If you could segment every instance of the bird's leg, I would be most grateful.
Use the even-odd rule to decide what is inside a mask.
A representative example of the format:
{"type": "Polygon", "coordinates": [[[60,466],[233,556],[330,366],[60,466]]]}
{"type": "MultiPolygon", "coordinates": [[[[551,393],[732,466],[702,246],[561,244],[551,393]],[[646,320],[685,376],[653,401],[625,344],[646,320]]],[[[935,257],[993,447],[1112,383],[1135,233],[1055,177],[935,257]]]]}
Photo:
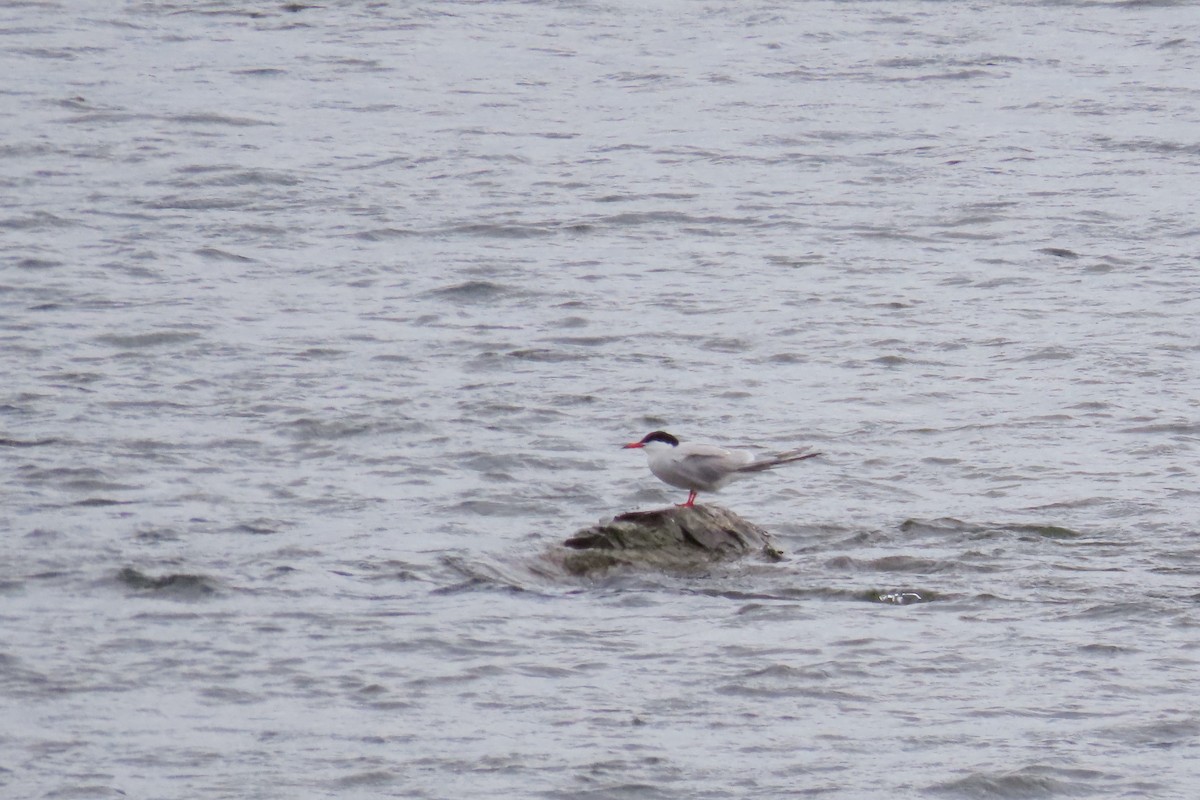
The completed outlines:
{"type": "Polygon", "coordinates": [[[694,502],[697,495],[697,493],[695,490],[691,490],[687,499],[684,504],[675,504],[679,507],[687,507],[689,508],[694,506],[694,502]]]}

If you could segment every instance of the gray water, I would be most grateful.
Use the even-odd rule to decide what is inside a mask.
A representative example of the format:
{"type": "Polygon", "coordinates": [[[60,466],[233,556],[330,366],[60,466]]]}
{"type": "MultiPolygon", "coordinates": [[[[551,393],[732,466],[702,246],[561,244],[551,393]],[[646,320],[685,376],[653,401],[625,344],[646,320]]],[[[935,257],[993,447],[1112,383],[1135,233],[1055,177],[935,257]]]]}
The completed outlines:
{"type": "Polygon", "coordinates": [[[1194,797],[1200,781],[1200,615],[1197,187],[1200,183],[1200,15],[1193,4],[1168,2],[432,3],[63,2],[0,7],[0,532],[0,794],[7,798],[910,798],[1194,797]],[[707,496],[774,532],[786,562],[750,560],[682,574],[618,571],[584,580],[563,574],[545,554],[577,529],[624,511],[682,501],[622,445],[654,429],[765,452],[813,444],[826,454],[707,496]]]}

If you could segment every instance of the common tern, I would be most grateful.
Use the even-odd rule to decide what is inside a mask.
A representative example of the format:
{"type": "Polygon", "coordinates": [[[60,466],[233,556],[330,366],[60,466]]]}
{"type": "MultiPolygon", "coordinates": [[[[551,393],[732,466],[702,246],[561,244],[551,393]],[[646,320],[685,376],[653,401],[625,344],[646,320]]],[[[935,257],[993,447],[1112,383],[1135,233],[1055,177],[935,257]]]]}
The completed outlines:
{"type": "Polygon", "coordinates": [[[757,460],[749,452],[722,448],[711,444],[683,442],[665,431],[653,431],[639,441],[623,445],[624,449],[643,449],[647,455],[650,471],[658,478],[669,485],[689,490],[689,497],[680,507],[693,507],[698,491],[717,491],[735,479],[782,465],[822,455],[805,448],[780,453],[757,460]]]}

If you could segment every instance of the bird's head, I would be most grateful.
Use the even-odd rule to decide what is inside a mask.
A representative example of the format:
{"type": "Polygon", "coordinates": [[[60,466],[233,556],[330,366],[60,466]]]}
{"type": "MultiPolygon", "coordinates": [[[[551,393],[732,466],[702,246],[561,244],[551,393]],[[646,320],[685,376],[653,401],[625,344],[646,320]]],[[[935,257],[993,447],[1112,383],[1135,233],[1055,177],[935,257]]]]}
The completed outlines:
{"type": "Polygon", "coordinates": [[[674,436],[664,431],[655,431],[648,434],[639,441],[624,445],[622,449],[638,449],[645,448],[649,446],[653,449],[671,447],[675,447],[679,445],[679,440],[674,436]]]}

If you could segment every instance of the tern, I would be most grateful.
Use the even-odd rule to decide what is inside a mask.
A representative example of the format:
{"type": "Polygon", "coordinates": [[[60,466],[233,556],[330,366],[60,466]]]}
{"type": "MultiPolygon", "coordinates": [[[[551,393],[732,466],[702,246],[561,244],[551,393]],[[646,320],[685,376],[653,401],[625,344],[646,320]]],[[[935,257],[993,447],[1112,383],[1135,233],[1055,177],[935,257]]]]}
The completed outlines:
{"type": "Polygon", "coordinates": [[[805,448],[780,453],[757,460],[749,452],[722,448],[711,444],[683,442],[665,431],[653,431],[639,441],[624,445],[623,449],[643,449],[647,455],[650,471],[658,478],[669,485],[689,490],[689,497],[680,507],[693,507],[698,491],[717,491],[735,479],[782,465],[822,455],[805,448]]]}

